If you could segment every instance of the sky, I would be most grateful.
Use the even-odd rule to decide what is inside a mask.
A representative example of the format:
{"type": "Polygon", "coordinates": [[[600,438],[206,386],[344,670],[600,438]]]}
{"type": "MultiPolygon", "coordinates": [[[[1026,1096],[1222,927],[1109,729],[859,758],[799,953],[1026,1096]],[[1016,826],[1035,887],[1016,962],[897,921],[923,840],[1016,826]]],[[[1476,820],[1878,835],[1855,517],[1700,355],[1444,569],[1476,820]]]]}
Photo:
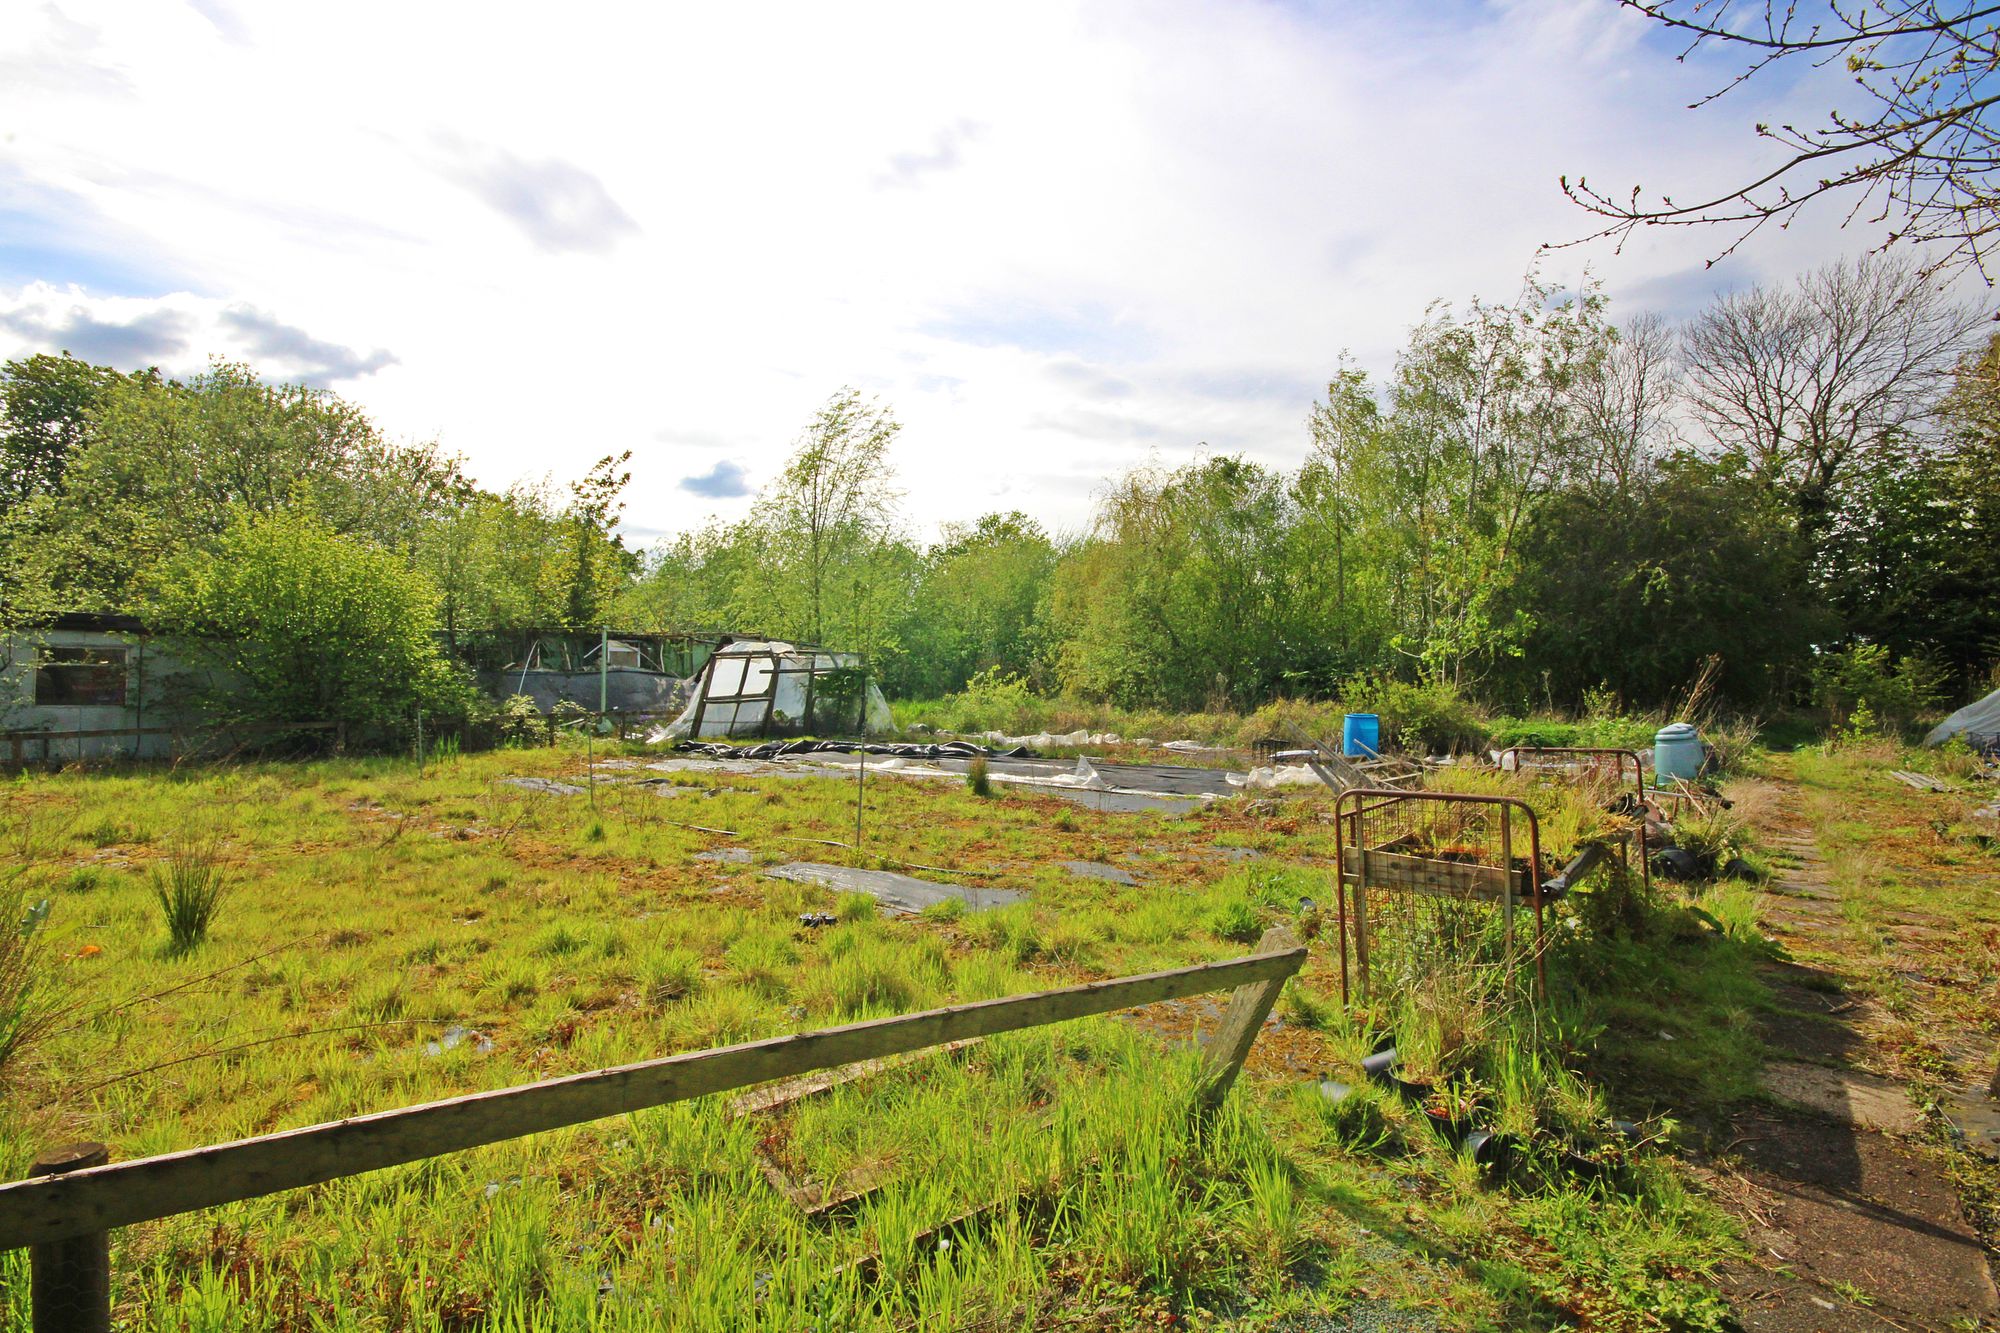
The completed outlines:
{"type": "Polygon", "coordinates": [[[1560,175],[1691,196],[1771,162],[1752,125],[1823,114],[1841,95],[1828,74],[1782,72],[1691,112],[1729,70],[1715,59],[1674,60],[1680,46],[1613,0],[1264,3],[589,5],[250,2],[0,3],[0,359],[62,348],[92,360],[194,373],[216,355],[339,392],[397,439],[437,441],[486,486],[579,476],[604,453],[633,451],[625,530],[637,545],[745,514],[817,407],[844,385],[881,398],[904,425],[892,454],[910,535],[1016,508],[1058,530],[1081,530],[1110,477],[1223,452],[1293,468],[1310,446],[1304,420],[1343,354],[1379,376],[1432,301],[1510,300],[1530,266],[1563,285],[1595,273],[1620,319],[1646,310],[1681,317],[1719,291],[1779,280],[1873,243],[1828,212],[1762,235],[1711,269],[1726,236],[1679,231],[1541,253],[1593,229],[1557,188],[1560,175]]]}

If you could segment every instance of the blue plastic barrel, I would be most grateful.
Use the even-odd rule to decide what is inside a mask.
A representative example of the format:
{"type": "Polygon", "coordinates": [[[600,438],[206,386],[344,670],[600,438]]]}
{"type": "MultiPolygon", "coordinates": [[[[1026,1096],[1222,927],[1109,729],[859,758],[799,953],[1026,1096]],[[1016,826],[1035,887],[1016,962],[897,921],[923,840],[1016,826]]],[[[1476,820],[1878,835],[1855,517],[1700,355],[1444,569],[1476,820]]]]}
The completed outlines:
{"type": "Polygon", "coordinates": [[[1698,776],[1704,761],[1704,748],[1697,730],[1691,723],[1679,722],[1661,728],[1656,734],[1653,755],[1653,763],[1656,783],[1676,778],[1691,780],[1698,776]]]}
{"type": "Polygon", "coordinates": [[[1342,740],[1342,754],[1351,757],[1379,757],[1379,716],[1372,713],[1347,713],[1344,718],[1342,740]]]}

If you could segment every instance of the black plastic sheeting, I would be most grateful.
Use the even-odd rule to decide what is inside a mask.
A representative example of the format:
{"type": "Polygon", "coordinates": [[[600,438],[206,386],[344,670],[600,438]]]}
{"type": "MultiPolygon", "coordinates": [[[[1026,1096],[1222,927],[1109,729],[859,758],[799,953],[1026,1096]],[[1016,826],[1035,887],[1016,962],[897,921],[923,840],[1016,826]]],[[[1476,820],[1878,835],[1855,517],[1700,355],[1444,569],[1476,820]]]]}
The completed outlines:
{"type": "Polygon", "coordinates": [[[750,747],[683,739],[674,748],[676,752],[720,759],[767,760],[790,756],[828,753],[845,754],[863,751],[871,755],[920,759],[971,758],[975,757],[1029,759],[1038,757],[1027,747],[997,750],[962,741],[938,743],[860,742],[829,740],[774,741],[750,747]]]}

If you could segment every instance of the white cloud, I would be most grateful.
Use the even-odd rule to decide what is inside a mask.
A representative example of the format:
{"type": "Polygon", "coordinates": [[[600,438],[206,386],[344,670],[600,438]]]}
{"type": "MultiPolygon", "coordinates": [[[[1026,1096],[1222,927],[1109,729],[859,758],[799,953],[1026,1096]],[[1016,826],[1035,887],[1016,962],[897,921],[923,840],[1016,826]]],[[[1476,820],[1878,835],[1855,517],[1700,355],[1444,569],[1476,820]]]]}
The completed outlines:
{"type": "MultiPolygon", "coordinates": [[[[632,528],[674,531],[748,508],[740,485],[683,488],[684,478],[772,475],[813,408],[843,383],[883,396],[905,422],[895,459],[918,528],[1004,506],[1078,527],[1108,470],[1191,457],[1199,443],[1287,465],[1303,454],[1309,400],[1345,348],[1380,371],[1430,299],[1511,295],[1540,244],[1589,229],[1555,189],[1558,174],[1692,188],[1736,176],[1759,156],[1748,126],[1773,115],[1761,92],[1686,113],[1716,71],[1679,65],[1611,0],[1422,7],[1148,3],[1013,6],[1005,15],[957,6],[601,7],[581,12],[503,3],[478,12],[384,3],[259,7],[252,25],[208,0],[200,10],[131,0],[96,8],[88,31],[50,12],[0,31],[0,68],[37,67],[39,87],[0,80],[0,122],[19,191],[0,190],[0,213],[61,198],[101,237],[139,238],[146,255],[0,254],[1,356],[44,345],[68,312],[184,340],[188,358],[218,352],[333,381],[396,434],[440,439],[494,486],[633,448],[632,528]],[[106,289],[108,273],[174,275],[106,289]]],[[[1714,235],[1642,235],[1618,257],[1602,246],[1548,257],[1548,275],[1573,280],[1588,260],[1620,296],[1667,308],[1714,284],[1788,273],[1865,242],[1815,222],[1760,238],[1716,274],[1702,272],[1714,235]]],[[[1803,108],[1833,104],[1809,86],[1791,92],[1803,108]]]]}

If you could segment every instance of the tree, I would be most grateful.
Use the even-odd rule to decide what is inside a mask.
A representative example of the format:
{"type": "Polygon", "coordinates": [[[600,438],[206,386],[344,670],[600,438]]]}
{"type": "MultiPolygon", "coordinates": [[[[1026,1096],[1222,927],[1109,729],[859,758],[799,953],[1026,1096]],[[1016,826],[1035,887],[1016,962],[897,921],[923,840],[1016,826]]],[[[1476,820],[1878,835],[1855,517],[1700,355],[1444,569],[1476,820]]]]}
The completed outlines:
{"type": "Polygon", "coordinates": [[[1847,632],[1907,660],[1928,658],[1951,673],[1956,686],[1969,691],[2000,656],[2000,337],[1965,358],[1942,409],[1944,432],[1937,448],[1882,451],[1857,473],[1830,528],[1819,562],[1827,597],[1841,613],[1847,632]]]}
{"type": "Polygon", "coordinates": [[[1616,338],[1603,317],[1604,298],[1595,287],[1568,301],[1531,279],[1515,303],[1499,306],[1474,300],[1463,316],[1436,306],[1413,332],[1380,406],[1363,377],[1339,376],[1314,418],[1316,495],[1335,499],[1352,526],[1340,547],[1342,564],[1363,561],[1355,574],[1386,621],[1386,644],[1411,669],[1464,684],[1478,664],[1516,650],[1521,627],[1498,612],[1518,533],[1538,502],[1599,462],[1580,387],[1603,372],[1616,338]]]}
{"type": "MultiPolygon", "coordinates": [[[[59,356],[37,354],[0,365],[0,520],[17,505],[60,490],[69,458],[85,441],[89,417],[109,390],[129,378],[115,369],[86,362],[65,353],[59,356]]],[[[157,383],[159,372],[148,370],[136,378],[157,383]]]]}
{"type": "Polygon", "coordinates": [[[567,559],[569,571],[564,627],[581,629],[603,624],[610,607],[632,571],[634,562],[614,529],[623,507],[622,493],[630,481],[631,472],[621,470],[633,455],[629,449],[618,455],[608,455],[598,460],[584,477],[571,484],[571,501],[564,516],[569,536],[567,559]]]}
{"type": "Polygon", "coordinates": [[[198,701],[207,715],[227,723],[264,724],[323,720],[360,735],[397,732],[419,707],[440,718],[463,714],[471,689],[445,659],[437,642],[436,591],[398,557],[363,540],[342,536],[316,516],[295,510],[264,515],[243,511],[212,546],[183,551],[162,563],[151,575],[143,613],[153,629],[168,640],[175,658],[208,673],[198,701]]]}
{"type": "Polygon", "coordinates": [[[1094,542],[1062,568],[1055,605],[1063,627],[1062,667],[1065,678],[1079,689],[1127,703],[1189,707],[1254,703],[1274,684],[1285,663],[1286,627],[1292,608],[1284,550],[1294,523],[1285,477],[1240,458],[1218,456],[1171,471],[1141,470],[1128,475],[1104,498],[1094,542]]]}
{"type": "Polygon", "coordinates": [[[2000,63],[2000,7],[1973,0],[1884,0],[1871,4],[1836,2],[1810,5],[1804,18],[1794,0],[1620,0],[1621,4],[1686,37],[1682,58],[1708,44],[1741,54],[1747,65],[1723,87],[1693,105],[1702,106],[1782,63],[1843,64],[1859,89],[1866,110],[1852,116],[1833,109],[1818,126],[1757,124],[1755,134],[1780,148],[1781,161],[1739,185],[1684,204],[1665,194],[1649,202],[1636,185],[1623,199],[1563,177],[1564,193],[1609,224],[1595,235],[1623,239],[1640,226],[1718,226],[1735,231],[1723,256],[1772,220],[1784,227],[1806,206],[1835,195],[1848,198],[1848,223],[1858,218],[1886,227],[1885,244],[1937,245],[1931,265],[1970,264],[1983,273],[2000,217],[2000,127],[1991,122],[1998,93],[1991,79],[2000,63]]]}
{"type": "Polygon", "coordinates": [[[1937,405],[1978,317],[1940,294],[1914,263],[1884,257],[1842,261],[1803,276],[1786,288],[1762,287],[1720,298],[1697,317],[1685,334],[1688,406],[1722,455],[1733,455],[1792,509],[1809,541],[1824,532],[1839,489],[1870,454],[1928,434],[1935,426],[1937,405]]]}
{"type": "MultiPolygon", "coordinates": [[[[834,618],[833,604],[844,597],[844,629],[852,636],[874,619],[867,594],[878,584],[869,558],[891,530],[897,498],[886,453],[900,427],[887,407],[844,387],[816,412],[783,472],[758,502],[752,520],[767,539],[771,572],[778,578],[772,610],[814,643],[825,643],[834,618]]],[[[866,647],[860,641],[839,646],[866,647]]]]}
{"type": "Polygon", "coordinates": [[[986,514],[972,524],[946,524],[941,541],[924,554],[917,595],[908,601],[897,629],[901,658],[890,684],[925,696],[959,689],[977,672],[995,668],[1010,676],[1025,677],[1038,671],[1043,646],[1039,618],[1044,611],[1057,556],[1056,548],[1040,525],[1019,512],[986,514]]]}
{"type": "Polygon", "coordinates": [[[1738,701],[1761,701],[1779,693],[1802,672],[1811,644],[1834,628],[1814,608],[1802,547],[1787,509],[1736,461],[1711,462],[1685,450],[1659,460],[1615,514],[1607,514],[1602,496],[1585,486],[1546,498],[1522,536],[1516,570],[1504,594],[1503,608],[1526,627],[1520,656],[1498,662],[1493,685],[1520,706],[1576,707],[1587,691],[1605,686],[1629,702],[1663,701],[1686,683],[1710,655],[1722,660],[1721,690],[1738,701]]]}
{"type": "Polygon", "coordinates": [[[1616,329],[1593,373],[1574,376],[1572,393],[1581,445],[1573,465],[1573,482],[1608,502],[1628,499],[1642,487],[1658,460],[1675,447],[1679,438],[1673,417],[1680,398],[1677,332],[1657,315],[1645,314],[1616,329]]]}
{"type": "Polygon", "coordinates": [[[123,377],[109,384],[89,415],[83,440],[68,455],[60,487],[21,506],[13,526],[15,558],[44,577],[64,610],[123,610],[138,576],[156,561],[219,537],[242,512],[269,514],[295,506],[322,515],[335,528],[411,554],[421,527],[459,503],[470,488],[455,463],[429,446],[402,446],[387,442],[359,408],[327,393],[300,385],[267,385],[246,367],[219,362],[184,385],[150,376],[123,377]]]}
{"type": "Polygon", "coordinates": [[[750,580],[761,553],[754,527],[713,522],[704,528],[660,543],[645,555],[641,576],[622,592],[615,615],[618,624],[637,630],[661,633],[722,630],[733,626],[738,588],[750,580]]]}

